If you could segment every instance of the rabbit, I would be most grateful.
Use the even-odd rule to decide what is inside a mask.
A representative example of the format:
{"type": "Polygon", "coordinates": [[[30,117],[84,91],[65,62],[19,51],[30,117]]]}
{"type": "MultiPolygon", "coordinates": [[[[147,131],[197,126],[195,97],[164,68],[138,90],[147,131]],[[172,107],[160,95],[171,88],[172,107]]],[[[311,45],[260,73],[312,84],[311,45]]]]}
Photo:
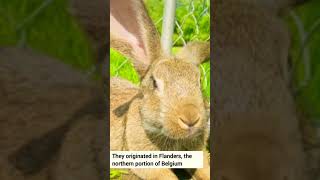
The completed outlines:
{"type": "Polygon", "coordinates": [[[289,86],[289,78],[287,64],[290,42],[289,33],[284,23],[278,15],[282,10],[291,6],[294,2],[285,1],[231,0],[216,0],[212,18],[214,39],[214,61],[212,66],[213,70],[213,94],[214,102],[213,106],[214,122],[212,130],[214,152],[213,159],[213,178],[219,180],[304,180],[308,179],[305,168],[306,164],[298,118],[294,102],[289,86]]]}
{"type": "MultiPolygon", "coordinates": [[[[117,77],[111,78],[110,83],[110,151],[122,151],[120,150],[133,151],[141,150],[148,151],[169,151],[186,150],[203,151],[204,155],[204,163],[203,168],[193,170],[189,169],[190,174],[196,179],[210,179],[210,169],[208,157],[208,153],[205,149],[208,136],[208,112],[206,111],[201,89],[199,65],[210,57],[210,42],[189,42],[176,56],[170,55],[166,55],[162,52],[159,35],[147,12],[143,1],[139,0],[131,1],[117,0],[110,0],[110,46],[124,55],[131,59],[133,64],[141,79],[141,84],[138,86],[134,85],[128,81],[117,77]]],[[[169,169],[130,169],[135,175],[142,179],[178,179],[176,175],[169,169]]]]}
{"type": "MultiPolygon", "coordinates": [[[[52,179],[55,175],[53,174],[58,167],[57,159],[64,144],[64,139],[78,124],[90,122],[91,127],[100,123],[106,118],[105,108],[102,92],[100,85],[89,79],[86,75],[79,72],[53,58],[50,58],[42,54],[28,48],[5,47],[7,48],[0,48],[0,57],[1,61],[0,72],[0,133],[0,179],[11,180],[20,180],[24,179],[41,180],[52,179]]],[[[100,142],[102,147],[105,144],[100,142]]],[[[70,174],[72,172],[69,167],[70,174]]]]}

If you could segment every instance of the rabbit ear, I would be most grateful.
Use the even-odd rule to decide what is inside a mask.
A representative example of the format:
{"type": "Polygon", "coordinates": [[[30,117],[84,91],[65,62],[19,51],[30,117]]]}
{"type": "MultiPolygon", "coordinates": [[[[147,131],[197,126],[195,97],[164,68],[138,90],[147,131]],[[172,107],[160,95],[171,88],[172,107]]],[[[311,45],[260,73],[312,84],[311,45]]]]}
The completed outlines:
{"type": "Polygon", "coordinates": [[[176,55],[176,57],[183,60],[188,61],[194,64],[198,65],[206,61],[207,60],[209,60],[210,54],[210,42],[190,42],[176,55]]]}
{"type": "Polygon", "coordinates": [[[159,35],[149,16],[143,3],[143,1],[139,0],[110,0],[110,25],[111,47],[115,49],[124,55],[132,59],[134,64],[135,68],[140,75],[140,78],[144,76],[149,66],[154,60],[159,58],[161,54],[161,48],[159,35]]]}

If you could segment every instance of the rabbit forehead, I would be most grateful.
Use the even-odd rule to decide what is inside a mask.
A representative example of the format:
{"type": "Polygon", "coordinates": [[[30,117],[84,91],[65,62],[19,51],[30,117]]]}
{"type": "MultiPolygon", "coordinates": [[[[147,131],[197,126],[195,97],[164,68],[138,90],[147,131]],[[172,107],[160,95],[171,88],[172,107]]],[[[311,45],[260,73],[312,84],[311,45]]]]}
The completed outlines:
{"type": "Polygon", "coordinates": [[[154,77],[158,79],[162,79],[164,81],[169,81],[181,79],[187,79],[191,82],[198,82],[198,81],[200,77],[200,72],[198,67],[191,63],[173,58],[174,59],[167,59],[159,61],[154,68],[152,73],[154,77]]]}

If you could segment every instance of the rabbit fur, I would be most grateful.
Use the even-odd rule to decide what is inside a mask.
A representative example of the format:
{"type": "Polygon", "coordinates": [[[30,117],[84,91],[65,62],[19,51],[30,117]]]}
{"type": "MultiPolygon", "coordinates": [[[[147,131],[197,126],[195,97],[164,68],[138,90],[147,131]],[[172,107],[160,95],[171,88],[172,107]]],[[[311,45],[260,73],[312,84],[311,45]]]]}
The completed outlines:
{"type": "MultiPolygon", "coordinates": [[[[90,131],[100,133],[101,138],[90,140],[92,150],[96,151],[92,155],[99,154],[97,150],[102,150],[107,145],[104,141],[107,128],[102,124],[101,120],[105,119],[105,113],[94,112],[104,106],[102,91],[101,85],[91,82],[88,77],[59,62],[53,58],[49,58],[34,51],[29,49],[5,48],[1,48],[0,56],[1,60],[0,95],[2,105],[0,114],[1,130],[1,166],[0,179],[45,179],[49,178],[62,179],[59,174],[64,175],[71,178],[73,172],[69,167],[72,162],[76,165],[80,161],[91,160],[87,164],[92,167],[97,167],[87,154],[81,154],[81,157],[77,156],[80,153],[75,153],[68,158],[74,157],[71,162],[66,163],[63,155],[68,153],[62,153],[65,148],[73,145],[78,146],[82,144],[82,149],[88,146],[85,141],[81,143],[69,141],[64,141],[64,138],[76,134],[80,137],[90,139],[88,135],[79,133],[79,131],[72,129],[77,129],[78,122],[87,121],[88,127],[90,131]],[[58,157],[56,152],[60,152],[63,163],[59,163],[58,157]],[[30,154],[37,160],[33,161],[27,161],[30,154]],[[46,157],[49,151],[54,157],[46,157]],[[100,140],[99,144],[94,142],[100,140]],[[66,96],[70,99],[66,101],[66,96]],[[39,152],[39,148],[44,150],[39,152]],[[68,164],[69,166],[63,167],[68,164]],[[104,129],[98,129],[104,127],[104,129]]],[[[93,0],[94,1],[70,0],[71,12],[77,19],[82,27],[86,30],[97,52],[98,58],[104,59],[107,52],[107,31],[109,23],[106,23],[109,1],[93,0]]],[[[88,173],[94,171],[96,175],[91,177],[106,176],[105,174],[99,176],[100,170],[89,168],[80,172],[89,175],[81,177],[75,173],[73,178],[82,179],[87,179],[94,173],[88,173]]],[[[105,168],[106,161],[105,157],[101,157],[101,162],[105,168]]]]}
{"type": "MultiPolygon", "coordinates": [[[[119,78],[111,78],[110,86],[111,90],[110,95],[110,111],[111,115],[110,130],[110,143],[111,150],[120,150],[135,151],[139,150],[152,151],[198,150],[204,152],[204,168],[200,168],[195,170],[189,170],[195,179],[210,179],[210,171],[209,167],[208,154],[205,149],[208,136],[208,113],[205,108],[200,86],[200,73],[198,65],[208,59],[210,55],[210,46],[209,42],[191,42],[184,47],[176,56],[165,55],[162,53],[159,36],[144,6],[143,1],[130,1],[128,4],[121,1],[110,0],[110,33],[111,39],[110,43],[111,47],[117,50],[131,59],[135,68],[139,74],[141,79],[141,84],[136,86],[126,80],[119,78]]],[[[143,179],[159,179],[162,177],[168,179],[177,179],[177,176],[169,169],[130,169],[134,174],[143,179]]]]}
{"type": "Polygon", "coordinates": [[[213,73],[214,121],[214,125],[212,130],[214,146],[213,171],[213,178],[219,180],[303,180],[307,179],[305,172],[305,160],[298,120],[292,95],[288,87],[288,78],[286,65],[288,58],[288,51],[290,44],[289,33],[286,27],[274,9],[283,9],[286,4],[288,8],[290,3],[278,1],[279,5],[269,0],[274,8],[265,5],[265,1],[257,1],[217,0],[213,12],[214,16],[212,20],[214,39],[214,52],[213,73]]]}
{"type": "MultiPolygon", "coordinates": [[[[1,60],[0,95],[2,105],[0,114],[1,130],[1,138],[0,179],[11,180],[30,179],[34,180],[57,179],[63,179],[67,177],[71,179],[96,179],[107,178],[104,169],[107,165],[106,154],[106,144],[104,140],[107,133],[104,120],[106,115],[101,108],[105,107],[104,97],[102,93],[102,85],[94,83],[85,75],[72,69],[52,58],[47,57],[30,49],[1,48],[0,55],[1,60]],[[73,141],[67,139],[77,139],[77,137],[89,140],[84,142],[73,141]],[[82,134],[78,129],[88,129],[91,133],[82,134]],[[72,151],[76,147],[80,146],[78,154],[72,151]],[[69,151],[73,153],[70,156],[69,151]]],[[[70,0],[71,12],[77,19],[82,27],[86,30],[96,50],[98,59],[105,59],[107,54],[107,31],[109,27],[107,22],[109,1],[93,0],[95,1],[70,0]]]]}
{"type": "Polygon", "coordinates": [[[106,152],[102,153],[106,144],[105,139],[106,128],[101,124],[104,124],[105,113],[100,109],[105,106],[99,101],[102,100],[102,94],[99,85],[90,80],[86,75],[76,71],[55,59],[47,57],[31,49],[13,48],[0,48],[0,55],[1,62],[0,71],[0,109],[0,133],[0,179],[7,180],[17,180],[28,179],[32,180],[63,179],[61,176],[71,179],[88,179],[91,175],[97,179],[101,179],[101,175],[97,177],[102,170],[97,168],[105,167],[106,160],[103,156],[106,152]],[[77,174],[80,169],[82,173],[88,175],[82,177],[77,174]],[[45,136],[44,140],[38,141],[34,139],[45,136]],[[96,162],[101,160],[101,166],[96,162]],[[72,156],[68,154],[71,150],[72,156]]]}

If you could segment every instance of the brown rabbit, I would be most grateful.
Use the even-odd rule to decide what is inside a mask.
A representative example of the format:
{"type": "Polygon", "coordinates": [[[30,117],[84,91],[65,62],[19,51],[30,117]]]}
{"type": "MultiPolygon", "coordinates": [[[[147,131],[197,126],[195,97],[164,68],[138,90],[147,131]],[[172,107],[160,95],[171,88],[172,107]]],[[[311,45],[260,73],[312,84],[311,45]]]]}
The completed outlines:
{"type": "Polygon", "coordinates": [[[57,158],[57,153],[62,145],[63,139],[69,130],[76,128],[78,123],[85,123],[89,122],[94,125],[100,122],[96,120],[103,120],[105,115],[99,111],[105,106],[99,102],[102,98],[100,87],[83,74],[52,58],[47,57],[30,49],[8,48],[0,48],[0,59],[1,63],[0,70],[0,133],[0,179],[7,180],[20,180],[25,179],[40,180],[44,180],[52,176],[53,169],[54,165],[53,160],[57,158]]]}
{"type": "MultiPolygon", "coordinates": [[[[119,150],[134,151],[139,150],[152,151],[156,150],[161,151],[192,150],[204,151],[204,168],[196,169],[192,174],[195,179],[210,179],[210,174],[207,151],[205,149],[208,136],[208,126],[207,128],[208,115],[205,108],[200,85],[200,76],[199,65],[210,56],[210,43],[192,42],[188,44],[175,56],[165,56],[162,52],[159,37],[155,27],[147,13],[147,12],[142,0],[133,0],[129,1],[121,0],[110,0],[110,25],[111,47],[117,50],[132,59],[134,66],[141,78],[141,82],[140,86],[136,86],[125,80],[118,78],[112,78],[110,83],[111,87],[111,109],[110,136],[111,150],[119,150]]],[[[143,179],[177,179],[177,176],[169,169],[130,169],[133,173],[143,179]]]]}
{"type": "Polygon", "coordinates": [[[215,125],[212,131],[214,140],[213,173],[214,179],[221,180],[306,180],[305,167],[305,160],[297,115],[295,109],[294,101],[288,86],[288,79],[286,65],[288,59],[289,39],[289,34],[284,22],[277,15],[280,9],[288,7],[291,2],[284,1],[232,0],[215,0],[213,24],[215,60],[213,66],[213,77],[214,117],[215,125]]]}

